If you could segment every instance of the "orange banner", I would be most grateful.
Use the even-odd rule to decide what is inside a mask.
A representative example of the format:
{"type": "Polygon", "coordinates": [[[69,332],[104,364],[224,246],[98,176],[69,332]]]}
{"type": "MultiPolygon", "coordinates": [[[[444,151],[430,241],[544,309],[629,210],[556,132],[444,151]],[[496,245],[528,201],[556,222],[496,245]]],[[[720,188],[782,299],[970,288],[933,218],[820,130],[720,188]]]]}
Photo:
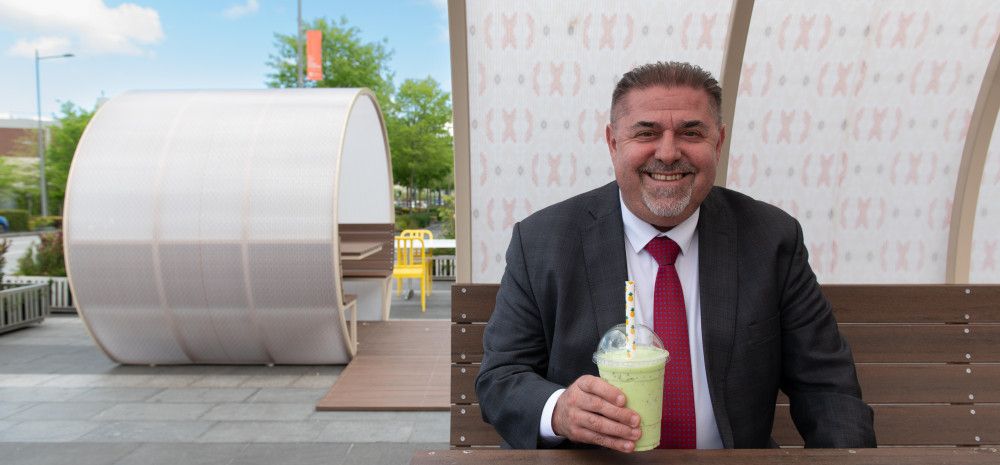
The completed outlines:
{"type": "Polygon", "coordinates": [[[319,81],[323,79],[322,64],[322,31],[318,30],[306,30],[306,47],[307,79],[313,81],[319,81]]]}

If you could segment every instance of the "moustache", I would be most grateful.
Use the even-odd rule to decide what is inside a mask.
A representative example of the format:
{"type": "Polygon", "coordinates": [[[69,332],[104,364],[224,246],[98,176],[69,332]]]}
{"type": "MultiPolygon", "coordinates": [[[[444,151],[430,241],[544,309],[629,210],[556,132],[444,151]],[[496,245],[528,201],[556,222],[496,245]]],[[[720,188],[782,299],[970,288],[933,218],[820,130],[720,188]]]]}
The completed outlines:
{"type": "Polygon", "coordinates": [[[691,164],[684,160],[678,160],[669,164],[657,159],[652,159],[645,164],[638,170],[642,173],[684,172],[697,172],[696,168],[691,164]]]}

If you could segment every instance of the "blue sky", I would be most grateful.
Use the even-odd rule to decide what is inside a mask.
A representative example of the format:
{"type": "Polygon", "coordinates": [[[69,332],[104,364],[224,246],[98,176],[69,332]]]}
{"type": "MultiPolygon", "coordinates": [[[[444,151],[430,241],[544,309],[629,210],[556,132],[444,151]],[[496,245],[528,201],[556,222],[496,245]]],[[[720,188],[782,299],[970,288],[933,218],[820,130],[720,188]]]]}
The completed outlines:
{"type": "MultiPolygon", "coordinates": [[[[125,2],[109,0],[0,0],[0,116],[33,117],[36,111],[33,50],[38,46],[43,54],[75,53],[75,57],[41,61],[43,118],[57,112],[60,101],[71,101],[89,110],[102,94],[109,98],[131,89],[240,89],[265,87],[268,55],[275,51],[273,33],[293,34],[296,27],[296,0],[136,0],[125,2]]],[[[446,0],[302,0],[302,19],[346,17],[366,41],[388,40],[388,48],[395,51],[390,66],[396,73],[396,84],[407,78],[433,77],[450,93],[450,63],[447,30],[446,0]]]]}

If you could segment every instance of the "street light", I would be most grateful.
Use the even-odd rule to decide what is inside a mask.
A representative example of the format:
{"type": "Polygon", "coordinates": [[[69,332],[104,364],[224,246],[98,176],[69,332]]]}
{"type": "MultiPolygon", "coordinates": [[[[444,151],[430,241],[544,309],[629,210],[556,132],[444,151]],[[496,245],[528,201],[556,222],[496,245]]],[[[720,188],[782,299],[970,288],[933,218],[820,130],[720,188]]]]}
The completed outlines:
{"type": "Polygon", "coordinates": [[[45,159],[44,140],[41,113],[40,74],[39,62],[44,59],[69,58],[75,56],[71,53],[58,55],[40,56],[36,48],[35,53],[36,94],[38,133],[38,150],[40,177],[41,211],[42,216],[48,216],[48,207],[46,178],[45,167],[45,159]]]}

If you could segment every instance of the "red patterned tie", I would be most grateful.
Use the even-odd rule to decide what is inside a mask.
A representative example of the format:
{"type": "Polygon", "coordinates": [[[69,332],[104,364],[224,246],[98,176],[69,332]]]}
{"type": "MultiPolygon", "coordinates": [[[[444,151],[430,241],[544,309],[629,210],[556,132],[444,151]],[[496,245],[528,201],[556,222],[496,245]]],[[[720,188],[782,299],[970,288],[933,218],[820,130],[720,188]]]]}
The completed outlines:
{"type": "Polygon", "coordinates": [[[661,339],[669,352],[669,359],[665,370],[664,393],[660,448],[691,449],[696,448],[696,427],[687,320],[683,292],[674,263],[680,251],[679,246],[672,240],[664,236],[659,236],[650,241],[645,248],[659,264],[655,285],[654,304],[654,331],[661,339]]]}

